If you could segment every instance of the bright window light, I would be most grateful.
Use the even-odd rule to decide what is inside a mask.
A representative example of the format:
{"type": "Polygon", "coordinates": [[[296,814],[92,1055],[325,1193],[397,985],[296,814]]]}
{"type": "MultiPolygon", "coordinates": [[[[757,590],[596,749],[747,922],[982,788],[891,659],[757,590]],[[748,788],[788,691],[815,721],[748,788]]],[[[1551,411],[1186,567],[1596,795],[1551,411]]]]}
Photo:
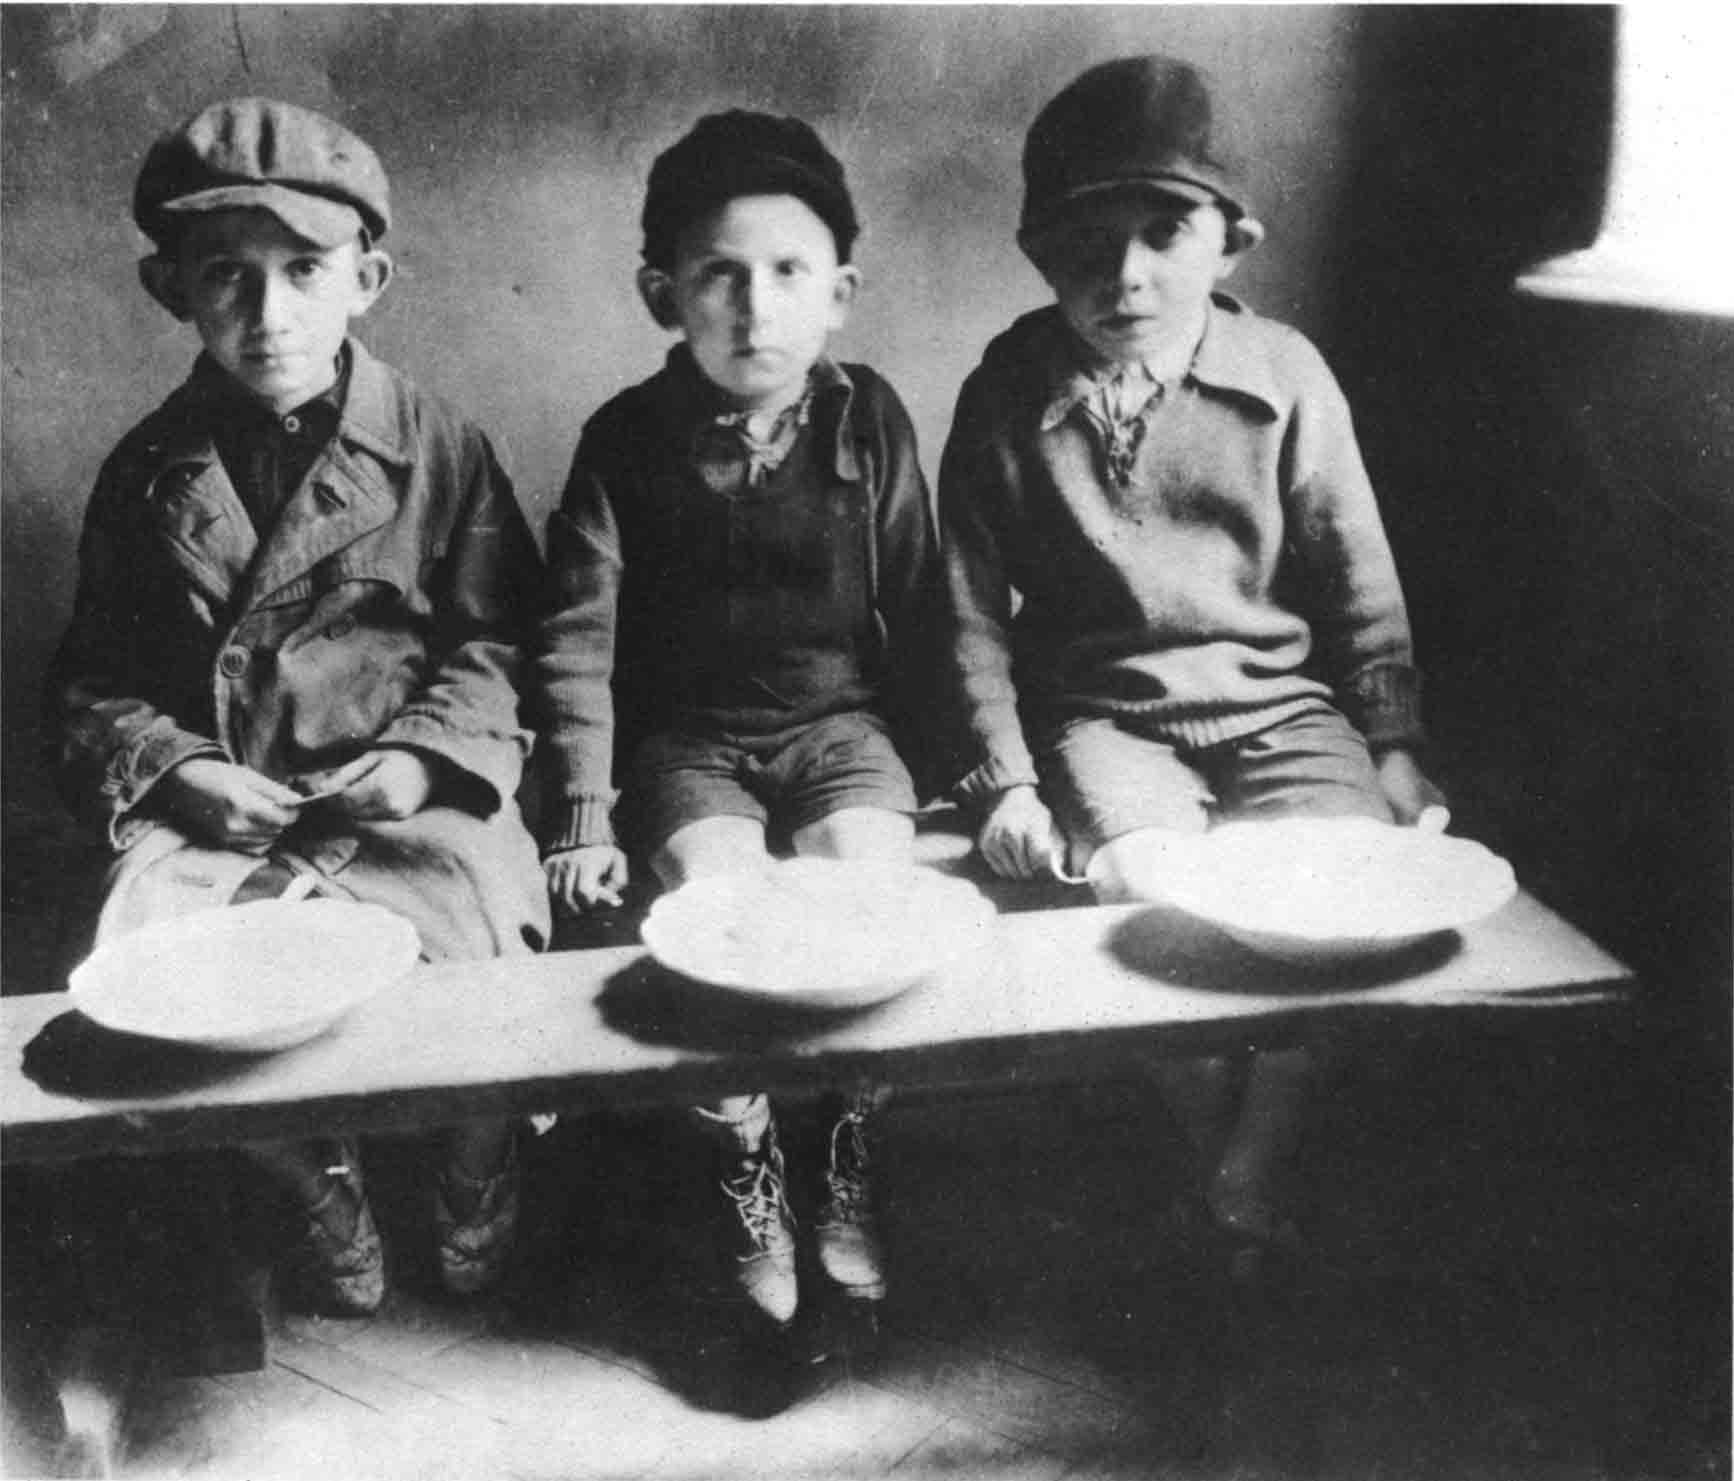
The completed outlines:
{"type": "Polygon", "coordinates": [[[1536,295],[1734,317],[1734,277],[1727,258],[1734,245],[1734,179],[1728,172],[1727,150],[1734,137],[1734,93],[1727,81],[1734,64],[1734,12],[1724,6],[1631,5],[1619,10],[1614,131],[1607,190],[1598,237],[1592,246],[1545,262],[1518,280],[1519,289],[1536,295]]]}

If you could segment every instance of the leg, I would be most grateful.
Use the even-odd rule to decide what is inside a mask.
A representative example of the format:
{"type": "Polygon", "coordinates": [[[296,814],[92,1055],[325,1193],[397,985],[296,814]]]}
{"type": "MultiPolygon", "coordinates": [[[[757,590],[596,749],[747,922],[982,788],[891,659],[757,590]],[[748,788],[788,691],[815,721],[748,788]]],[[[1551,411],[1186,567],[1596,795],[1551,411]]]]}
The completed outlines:
{"type": "Polygon", "coordinates": [[[759,818],[721,813],[684,824],[652,851],[650,862],[655,875],[665,888],[674,888],[692,879],[757,868],[769,861],[764,824],[759,818]]]}
{"type": "MultiPolygon", "coordinates": [[[[1294,1242],[1289,1188],[1318,1071],[1315,1050],[1305,1044],[1288,1049],[1255,1053],[1250,1060],[1237,1112],[1208,1189],[1209,1207],[1220,1226],[1245,1242],[1249,1258],[1258,1248],[1294,1242]]],[[[1366,816],[1389,822],[1392,818],[1364,742],[1339,714],[1325,711],[1303,715],[1233,746],[1214,769],[1212,778],[1227,816],[1366,816]]]]}
{"type": "MultiPolygon", "coordinates": [[[[798,1303],[793,1216],[788,1204],[783,1159],[770,1102],[762,1093],[727,1097],[692,1109],[693,1120],[713,1146],[716,1156],[716,1185],[723,1196],[716,1213],[734,1287],[747,1302],[781,1327],[792,1322],[798,1303]]],[[[652,852],[651,866],[664,887],[676,887],[690,880],[760,867],[770,860],[762,821],[751,817],[721,813],[683,824],[652,852]]]]}
{"type": "MultiPolygon", "coordinates": [[[[883,726],[871,715],[843,715],[815,726],[779,765],[787,780],[796,821],[790,839],[798,855],[907,864],[913,853],[915,797],[909,774],[883,726]]],[[[824,1129],[824,1166],[814,1224],[818,1267],[856,1313],[870,1313],[886,1294],[885,1259],[877,1214],[876,1149],[871,1117],[888,1099],[888,1089],[864,1083],[823,1096],[819,1109],[824,1129]]]]}
{"type": "Polygon", "coordinates": [[[340,1316],[361,1316],[375,1313],[383,1300],[386,1282],[383,1248],[362,1180],[358,1146],[354,1141],[322,1139],[304,1142],[256,1143],[244,1148],[245,1153],[290,1193],[305,1223],[286,1257],[285,1270],[291,1298],[314,1310],[340,1316]]]}
{"type": "Polygon", "coordinates": [[[730,1281],[738,1294],[779,1328],[791,1324],[799,1303],[793,1214],[788,1204],[784,1163],[772,1109],[766,1095],[725,1098],[710,1106],[693,1107],[692,1116],[711,1142],[715,1152],[716,1184],[724,1198],[716,1208],[722,1247],[726,1250],[730,1281]]]}
{"type": "MultiPolygon", "coordinates": [[[[889,1098],[886,1088],[863,1084],[848,1091],[825,1095],[819,1110],[825,1127],[825,1167],[814,1232],[820,1270],[852,1302],[877,1303],[886,1297],[885,1261],[877,1214],[873,1173],[874,1149],[870,1117],[889,1098]]],[[[799,854],[842,859],[907,862],[912,850],[914,823],[907,814],[879,807],[860,806],[841,809],[795,832],[792,842],[799,854]]]]}
{"type": "Polygon", "coordinates": [[[907,861],[911,856],[915,829],[914,820],[908,814],[870,806],[854,806],[841,809],[795,831],[791,837],[796,854],[839,859],[882,861],[907,861]]]}
{"type": "Polygon", "coordinates": [[[521,1175],[515,1122],[508,1119],[491,1119],[454,1126],[448,1134],[445,1164],[436,1180],[433,1196],[433,1213],[440,1277],[446,1289],[459,1297],[477,1294],[494,1285],[503,1274],[515,1240],[519,1216],[521,1175]]]}

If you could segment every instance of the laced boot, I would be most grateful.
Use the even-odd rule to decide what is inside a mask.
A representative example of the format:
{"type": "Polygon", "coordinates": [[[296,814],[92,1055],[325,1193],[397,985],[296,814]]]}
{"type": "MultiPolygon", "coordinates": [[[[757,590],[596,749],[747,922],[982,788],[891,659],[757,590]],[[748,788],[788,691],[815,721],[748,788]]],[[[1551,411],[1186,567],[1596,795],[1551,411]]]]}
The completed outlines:
{"type": "Polygon", "coordinates": [[[871,1147],[866,1125],[873,1106],[872,1097],[863,1094],[844,1106],[831,1127],[823,1196],[816,1221],[816,1240],[819,1263],[826,1276],[852,1301],[879,1302],[886,1294],[883,1252],[874,1206],[871,1147]]]}
{"type": "Polygon", "coordinates": [[[453,1162],[440,1172],[434,1191],[434,1220],[440,1276],[445,1289],[457,1296],[475,1295],[498,1283],[513,1249],[519,1217],[521,1173],[515,1133],[507,1142],[505,1160],[497,1173],[478,1180],[470,1177],[453,1162]]]}
{"type": "Polygon", "coordinates": [[[290,1300],[307,1311],[336,1316],[368,1316],[377,1311],[385,1295],[386,1275],[382,1242],[362,1183],[357,1146],[346,1141],[341,1148],[342,1161],[327,1168],[324,1192],[302,1210],[302,1228],[285,1261],[290,1300]]]}
{"type": "Polygon", "coordinates": [[[697,1114],[721,1138],[723,1151],[719,1186],[727,1201],[722,1210],[724,1240],[731,1262],[731,1283],[748,1302],[781,1327],[792,1323],[799,1302],[793,1215],[788,1202],[783,1157],[768,1102],[761,1095],[738,1117],[700,1109],[697,1114]]]}

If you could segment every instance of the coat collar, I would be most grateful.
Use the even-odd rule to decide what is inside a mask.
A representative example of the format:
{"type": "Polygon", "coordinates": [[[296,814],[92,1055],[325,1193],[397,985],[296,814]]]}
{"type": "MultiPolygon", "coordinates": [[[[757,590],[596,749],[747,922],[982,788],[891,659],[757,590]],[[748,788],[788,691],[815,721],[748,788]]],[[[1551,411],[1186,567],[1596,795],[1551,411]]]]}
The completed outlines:
{"type": "Polygon", "coordinates": [[[260,539],[216,452],[211,423],[234,394],[232,381],[203,355],[189,378],[164,407],[159,432],[147,443],[147,501],[177,563],[204,594],[221,605],[239,598],[243,607],[261,604],[341,548],[388,521],[397,504],[397,489],[380,464],[399,470],[413,463],[415,445],[409,400],[387,368],[351,338],[343,351],[349,359],[349,386],[337,431],[264,540],[260,539]]]}
{"type": "MultiPolygon", "coordinates": [[[[1283,400],[1266,353],[1253,327],[1257,317],[1239,300],[1221,291],[1212,294],[1204,332],[1184,379],[1220,392],[1253,399],[1274,413],[1279,410],[1283,400]]],[[[1041,425],[1046,432],[1065,420],[1072,410],[1094,392],[1101,379],[1101,371],[1055,308],[1048,328],[1055,341],[1043,358],[1048,371],[1041,425]]]]}
{"type": "MultiPolygon", "coordinates": [[[[684,341],[671,348],[666,359],[658,393],[659,410],[679,449],[690,450],[699,431],[719,416],[732,411],[698,367],[684,341]]],[[[842,364],[822,355],[809,372],[813,396],[812,424],[818,435],[828,435],[832,438],[834,472],[839,479],[858,483],[862,475],[853,437],[848,432],[855,385],[842,364]]]]}

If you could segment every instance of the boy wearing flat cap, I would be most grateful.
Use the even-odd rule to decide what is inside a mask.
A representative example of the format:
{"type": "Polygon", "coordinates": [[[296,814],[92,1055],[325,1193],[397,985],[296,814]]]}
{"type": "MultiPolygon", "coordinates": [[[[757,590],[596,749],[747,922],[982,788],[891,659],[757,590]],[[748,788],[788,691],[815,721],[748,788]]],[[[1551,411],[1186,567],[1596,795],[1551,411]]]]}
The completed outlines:
{"type": "MultiPolygon", "coordinates": [[[[845,321],[860,280],[849,258],[859,228],[841,165],[800,120],[735,110],[705,117],[653,163],[642,218],[644,242],[638,289],[656,324],[681,336],[659,373],[615,397],[586,424],[548,543],[555,591],[538,666],[556,793],[544,814],[546,867],[555,898],[577,910],[617,900],[632,856],[644,859],[662,886],[765,864],[768,834],[800,853],[855,859],[908,859],[917,798],[892,723],[936,594],[935,536],[911,423],[893,390],[868,367],[831,360],[826,342],[845,321]]],[[[794,1235],[776,1126],[766,1097],[757,1094],[701,1108],[695,1117],[720,1149],[718,1209],[739,1294],[780,1328],[792,1321],[798,1304],[794,1235]]],[[[828,1107],[828,1155],[815,1223],[819,1267],[847,1297],[877,1302],[885,1285],[868,1188],[867,1092],[852,1092],[828,1107]]]]}
{"type": "MultiPolygon", "coordinates": [[[[514,691],[530,615],[519,603],[541,578],[536,545],[487,439],[468,421],[371,356],[349,332],[390,281],[391,260],[375,245],[390,225],[387,179],[373,149],[331,119],[287,103],[247,97],[208,107],[154,143],[136,180],[134,219],[156,248],[139,266],[145,289],[176,319],[193,325],[204,348],[186,382],[124,439],[102,468],[85,519],[73,616],[53,663],[48,695],[63,795],[114,847],[98,938],[202,906],[309,893],[388,906],[416,925],[425,958],[475,960],[533,950],[547,938],[547,899],[536,852],[513,799],[528,746],[514,691]]],[[[305,1218],[286,1264],[291,1297],[335,1315],[372,1312],[384,1294],[385,1266],[353,1142],[328,1140],[248,1149],[296,1195],[305,1218]]],[[[433,1200],[442,1276],[455,1292],[475,1291],[498,1274],[517,1214],[516,1163],[509,1127],[500,1122],[455,1130],[433,1200]]]]}
{"type": "MultiPolygon", "coordinates": [[[[1402,589],[1339,387],[1317,351],[1296,331],[1259,317],[1218,287],[1264,233],[1213,141],[1210,94],[1199,72],[1174,58],[1139,55],[1090,68],[1043,107],[1026,137],[1020,245],[1054,291],[1055,304],[1023,316],[990,344],[960,393],[938,483],[951,609],[950,683],[958,702],[956,792],[978,818],[978,849],[1001,876],[1085,875],[1105,900],[1159,893],[1176,841],[1225,819],[1330,814],[1412,822],[1437,796],[1418,769],[1418,686],[1402,589]]],[[[1204,1204],[1246,1274],[1294,1235],[1282,1190],[1310,1077],[1310,1056],[1300,1051],[1175,1064],[1163,1082],[1200,1155],[1204,1204]]]]}

